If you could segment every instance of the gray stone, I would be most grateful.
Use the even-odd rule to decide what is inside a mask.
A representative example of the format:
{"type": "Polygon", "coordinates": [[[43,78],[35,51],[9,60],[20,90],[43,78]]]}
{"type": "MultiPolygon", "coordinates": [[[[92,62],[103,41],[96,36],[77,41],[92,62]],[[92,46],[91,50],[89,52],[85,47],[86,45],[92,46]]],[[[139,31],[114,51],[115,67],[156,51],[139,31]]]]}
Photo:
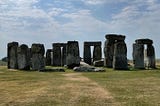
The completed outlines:
{"type": "Polygon", "coordinates": [[[52,50],[53,49],[48,49],[46,53],[46,64],[47,66],[51,66],[52,56],[51,58],[52,50]]]}
{"type": "Polygon", "coordinates": [[[7,48],[8,64],[8,69],[18,69],[18,65],[17,54],[18,42],[10,42],[12,43],[8,43],[7,48]]]}
{"type": "Polygon", "coordinates": [[[84,45],[84,52],[83,57],[84,55],[83,59],[84,57],[84,62],[91,65],[92,64],[91,53],[91,49],[89,45],[84,45]]]}
{"type": "Polygon", "coordinates": [[[155,51],[153,46],[151,45],[147,45],[147,52],[148,64],[148,68],[156,68],[156,64],[155,55],[155,51]]]}
{"type": "Polygon", "coordinates": [[[65,72],[65,69],[61,68],[51,68],[53,69],[48,69],[40,70],[40,72],[65,72]]]}
{"type": "Polygon", "coordinates": [[[124,41],[120,42],[119,42],[114,45],[115,46],[114,49],[113,66],[113,69],[123,70],[127,70],[128,69],[127,54],[127,49],[126,45],[124,41]]]}
{"type": "Polygon", "coordinates": [[[66,64],[68,67],[69,68],[73,68],[80,65],[80,61],[79,46],[78,41],[68,41],[67,44],[67,51],[66,64]]]}
{"type": "Polygon", "coordinates": [[[146,44],[149,45],[147,44],[152,45],[153,43],[154,42],[150,39],[137,39],[135,42],[139,44],[146,44]]]}
{"type": "Polygon", "coordinates": [[[64,44],[62,50],[62,60],[61,64],[62,66],[66,65],[66,57],[67,53],[66,55],[67,44],[64,44]]]}
{"type": "Polygon", "coordinates": [[[133,43],[133,60],[134,68],[139,69],[144,69],[145,68],[144,65],[144,45],[143,44],[139,44],[135,43],[134,45],[133,43]]]}
{"type": "Polygon", "coordinates": [[[18,58],[18,69],[23,70],[29,70],[30,68],[30,51],[27,45],[23,44],[19,47],[18,48],[18,52],[17,50],[18,58]]]}
{"type": "Polygon", "coordinates": [[[32,44],[31,51],[32,55],[31,58],[32,70],[40,70],[38,71],[43,70],[45,69],[45,61],[44,57],[45,49],[43,44],[32,44]]]}
{"type": "Polygon", "coordinates": [[[61,66],[61,57],[62,59],[61,54],[61,47],[57,45],[53,44],[53,64],[51,65],[56,66],[61,66]]]}
{"type": "Polygon", "coordinates": [[[99,67],[105,66],[104,65],[104,61],[102,60],[98,60],[100,61],[94,61],[94,66],[99,67]]]}
{"type": "Polygon", "coordinates": [[[103,59],[102,58],[102,52],[101,45],[97,46],[94,46],[93,55],[93,62],[96,61],[103,59]]]}
{"type": "Polygon", "coordinates": [[[101,68],[97,68],[89,66],[90,67],[86,66],[82,66],[78,67],[74,67],[74,69],[73,70],[77,72],[105,72],[105,70],[101,68]]]}

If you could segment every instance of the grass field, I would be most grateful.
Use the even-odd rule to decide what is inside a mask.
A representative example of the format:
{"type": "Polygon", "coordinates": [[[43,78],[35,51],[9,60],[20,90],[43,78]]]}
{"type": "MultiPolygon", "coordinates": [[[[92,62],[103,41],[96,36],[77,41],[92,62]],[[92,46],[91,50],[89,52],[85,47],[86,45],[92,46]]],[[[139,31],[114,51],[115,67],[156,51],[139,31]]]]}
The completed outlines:
{"type": "Polygon", "coordinates": [[[4,66],[0,66],[0,106],[160,106],[160,69],[154,70],[144,70],[140,71],[136,70],[128,71],[115,71],[111,69],[106,68],[106,72],[98,73],[77,73],[70,70],[66,70],[66,72],[38,72],[34,71],[26,72],[28,71],[9,70],[4,66]]]}

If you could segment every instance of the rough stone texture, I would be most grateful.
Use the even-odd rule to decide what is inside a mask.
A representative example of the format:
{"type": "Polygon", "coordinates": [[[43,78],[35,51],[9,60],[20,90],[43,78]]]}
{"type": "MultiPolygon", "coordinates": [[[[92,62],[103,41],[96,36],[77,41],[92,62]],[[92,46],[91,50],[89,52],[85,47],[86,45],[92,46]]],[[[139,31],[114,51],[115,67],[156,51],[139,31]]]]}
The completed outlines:
{"type": "Polygon", "coordinates": [[[18,69],[18,65],[17,54],[18,42],[10,42],[12,43],[8,43],[7,48],[8,46],[7,50],[8,64],[8,69],[18,69]]]}
{"type": "Polygon", "coordinates": [[[107,40],[105,41],[104,50],[104,66],[111,68],[112,68],[113,64],[113,60],[114,50],[114,40],[107,40]]]}
{"type": "Polygon", "coordinates": [[[148,68],[156,68],[155,54],[155,51],[153,46],[151,45],[147,45],[147,52],[148,64],[148,68]]]}
{"type": "Polygon", "coordinates": [[[150,39],[137,39],[135,42],[138,44],[149,44],[149,45],[153,44],[153,41],[150,39]]]}
{"type": "Polygon", "coordinates": [[[100,60],[98,61],[94,61],[94,66],[99,67],[105,66],[104,65],[104,61],[100,60]]]}
{"type": "Polygon", "coordinates": [[[144,69],[145,68],[144,65],[144,45],[142,44],[135,44],[137,43],[133,44],[133,58],[134,68],[139,69],[144,69]]]}
{"type": "Polygon", "coordinates": [[[91,49],[89,45],[84,45],[84,55],[83,53],[84,58],[84,62],[91,65],[92,61],[91,56],[91,49]]]}
{"type": "Polygon", "coordinates": [[[112,34],[108,34],[104,37],[109,40],[113,40],[124,41],[125,40],[125,36],[123,35],[112,34]]]}
{"type": "Polygon", "coordinates": [[[68,41],[67,44],[67,51],[66,64],[68,67],[69,68],[73,68],[80,65],[80,61],[79,46],[78,41],[68,41]]]}
{"type": "Polygon", "coordinates": [[[73,70],[77,72],[105,72],[105,70],[101,68],[97,68],[89,66],[90,67],[86,66],[82,66],[78,67],[74,67],[74,69],[73,70]]]}
{"type": "Polygon", "coordinates": [[[94,46],[93,55],[93,62],[96,61],[103,59],[102,58],[102,52],[101,45],[99,46],[94,46]]]}
{"type": "Polygon", "coordinates": [[[46,53],[46,64],[47,66],[51,66],[52,56],[51,58],[52,50],[53,49],[48,49],[46,53]]]}
{"type": "Polygon", "coordinates": [[[61,66],[61,57],[62,59],[61,54],[61,47],[57,45],[54,44],[53,47],[53,64],[51,65],[56,66],[61,66]]]}
{"type": "Polygon", "coordinates": [[[66,65],[66,54],[67,56],[66,51],[67,47],[66,49],[67,45],[68,44],[64,44],[62,50],[62,59],[61,64],[62,66],[66,65]]]}
{"type": "Polygon", "coordinates": [[[30,68],[30,51],[27,45],[23,44],[19,47],[18,48],[17,52],[18,56],[18,69],[23,70],[29,70],[30,68]]]}
{"type": "Polygon", "coordinates": [[[95,42],[84,42],[84,53],[83,57],[84,55],[83,59],[84,57],[84,62],[85,62],[91,65],[91,63],[92,65],[94,61],[99,60],[101,60],[102,56],[101,42],[99,41],[95,42]],[[90,46],[94,46],[93,55],[93,62],[92,60],[91,54],[91,50],[90,46]]]}
{"type": "Polygon", "coordinates": [[[40,70],[40,72],[65,72],[65,69],[61,68],[51,68],[53,69],[48,69],[40,70]]]}
{"type": "Polygon", "coordinates": [[[119,42],[114,45],[115,46],[114,49],[113,66],[113,69],[123,70],[127,70],[128,69],[127,54],[127,49],[126,45],[124,41],[120,42],[119,42]]]}
{"type": "Polygon", "coordinates": [[[31,58],[32,70],[40,70],[38,71],[43,70],[45,69],[45,61],[44,57],[45,49],[43,44],[32,44],[31,51],[32,55],[31,58]]]}

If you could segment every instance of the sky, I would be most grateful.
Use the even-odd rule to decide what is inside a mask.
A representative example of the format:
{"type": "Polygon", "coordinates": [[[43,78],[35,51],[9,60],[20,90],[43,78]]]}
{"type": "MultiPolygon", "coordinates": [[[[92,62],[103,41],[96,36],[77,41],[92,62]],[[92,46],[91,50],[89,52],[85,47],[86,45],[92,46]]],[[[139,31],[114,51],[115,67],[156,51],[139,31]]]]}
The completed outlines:
{"type": "Polygon", "coordinates": [[[160,0],[0,0],[0,58],[7,56],[7,43],[14,41],[16,41],[20,44],[27,44],[30,48],[33,43],[40,43],[44,44],[46,49],[52,48],[52,43],[65,42],[75,40],[79,41],[80,51],[81,56],[83,56],[83,41],[102,41],[102,45],[104,45],[105,37],[106,34],[119,34],[127,36],[125,40],[127,47],[128,53],[127,54],[128,58],[132,59],[132,45],[136,39],[143,38],[149,38],[153,40],[156,53],[156,58],[160,58],[160,24],[160,0]]]}

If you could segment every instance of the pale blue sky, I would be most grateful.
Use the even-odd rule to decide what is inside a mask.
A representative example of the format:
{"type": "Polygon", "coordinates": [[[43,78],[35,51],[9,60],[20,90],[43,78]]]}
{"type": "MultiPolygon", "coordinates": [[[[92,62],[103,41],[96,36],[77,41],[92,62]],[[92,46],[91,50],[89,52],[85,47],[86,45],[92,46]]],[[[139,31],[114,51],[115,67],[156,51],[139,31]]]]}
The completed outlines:
{"type": "Polygon", "coordinates": [[[114,33],[119,34],[126,35],[126,40],[128,51],[128,58],[132,58],[132,45],[136,39],[141,38],[149,38],[153,40],[156,52],[156,57],[160,59],[160,48],[159,44],[160,40],[159,32],[160,26],[160,0],[0,0],[0,58],[4,57],[7,53],[6,48],[8,42],[17,41],[21,44],[25,43],[31,46],[32,43],[43,43],[47,49],[52,48],[52,43],[57,42],[66,42],[69,40],[75,40],[79,41],[81,56],[83,55],[83,41],[101,41],[104,45],[105,38],[105,34],[114,33]]]}

